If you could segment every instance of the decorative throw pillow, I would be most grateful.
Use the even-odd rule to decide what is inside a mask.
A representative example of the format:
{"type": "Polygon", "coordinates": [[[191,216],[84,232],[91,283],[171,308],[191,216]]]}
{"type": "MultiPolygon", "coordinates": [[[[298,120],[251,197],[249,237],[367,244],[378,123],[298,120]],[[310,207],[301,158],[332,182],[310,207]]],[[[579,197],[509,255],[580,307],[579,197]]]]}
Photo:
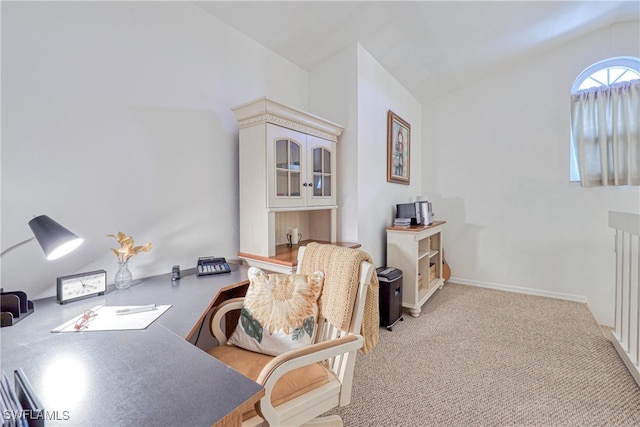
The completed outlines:
{"type": "Polygon", "coordinates": [[[309,275],[289,274],[268,274],[256,267],[252,267],[247,271],[250,282],[243,304],[238,324],[228,343],[248,350],[276,356],[285,352],[311,344],[314,338],[318,314],[318,300],[323,286],[324,272],[318,271],[309,275]]]}

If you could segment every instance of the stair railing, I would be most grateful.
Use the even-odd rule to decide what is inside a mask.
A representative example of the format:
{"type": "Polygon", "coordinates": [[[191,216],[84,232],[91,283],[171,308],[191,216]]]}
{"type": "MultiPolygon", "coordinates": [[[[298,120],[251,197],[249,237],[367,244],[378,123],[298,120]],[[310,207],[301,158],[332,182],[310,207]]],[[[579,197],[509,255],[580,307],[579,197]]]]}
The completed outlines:
{"type": "Polygon", "coordinates": [[[609,227],[616,229],[615,240],[616,263],[615,270],[615,326],[612,332],[612,343],[639,386],[640,386],[640,214],[635,214],[609,211],[609,227]]]}

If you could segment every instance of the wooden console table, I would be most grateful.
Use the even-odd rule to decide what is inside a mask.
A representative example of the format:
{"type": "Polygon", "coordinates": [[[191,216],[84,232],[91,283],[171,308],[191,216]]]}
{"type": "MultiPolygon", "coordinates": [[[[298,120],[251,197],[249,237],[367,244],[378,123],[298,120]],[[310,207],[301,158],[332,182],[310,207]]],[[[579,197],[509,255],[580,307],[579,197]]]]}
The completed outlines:
{"type": "Polygon", "coordinates": [[[431,225],[425,226],[397,227],[387,227],[387,266],[398,268],[403,271],[402,306],[409,309],[412,316],[418,317],[422,306],[435,291],[443,286],[444,282],[443,274],[442,235],[445,221],[434,221],[431,225]]]}

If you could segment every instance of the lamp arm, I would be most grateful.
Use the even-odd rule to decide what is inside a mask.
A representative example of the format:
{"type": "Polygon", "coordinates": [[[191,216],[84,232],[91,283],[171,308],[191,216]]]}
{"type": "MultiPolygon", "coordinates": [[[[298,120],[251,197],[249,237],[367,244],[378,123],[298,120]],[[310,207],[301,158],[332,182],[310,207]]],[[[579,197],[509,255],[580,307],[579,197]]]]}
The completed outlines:
{"type": "Polygon", "coordinates": [[[31,237],[12,246],[8,248],[0,253],[0,257],[1,259],[4,255],[20,246],[21,246],[35,239],[35,237],[31,237]]]}

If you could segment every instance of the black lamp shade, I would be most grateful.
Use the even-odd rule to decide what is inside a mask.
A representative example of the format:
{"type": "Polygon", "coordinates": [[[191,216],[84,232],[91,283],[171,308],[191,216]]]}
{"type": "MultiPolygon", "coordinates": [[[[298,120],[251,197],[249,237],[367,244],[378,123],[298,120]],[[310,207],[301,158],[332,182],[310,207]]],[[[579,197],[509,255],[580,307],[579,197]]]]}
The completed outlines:
{"type": "Polygon", "coordinates": [[[52,260],[65,255],[77,248],[84,240],[79,237],[46,215],[42,215],[29,220],[29,225],[36,239],[42,248],[48,260],[52,260]]]}

